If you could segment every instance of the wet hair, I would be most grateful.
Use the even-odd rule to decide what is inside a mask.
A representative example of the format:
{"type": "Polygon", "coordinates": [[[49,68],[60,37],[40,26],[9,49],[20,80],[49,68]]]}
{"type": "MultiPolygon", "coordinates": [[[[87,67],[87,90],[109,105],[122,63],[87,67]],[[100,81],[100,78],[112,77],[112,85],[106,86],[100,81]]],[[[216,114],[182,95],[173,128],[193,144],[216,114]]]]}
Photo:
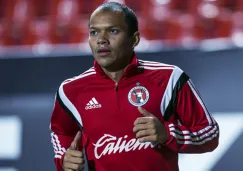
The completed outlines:
{"type": "Polygon", "coordinates": [[[125,22],[127,23],[128,27],[128,32],[129,36],[131,36],[136,32],[138,31],[138,22],[137,17],[134,11],[130,8],[125,5],[115,2],[107,2],[99,6],[96,10],[109,11],[122,11],[124,13],[125,17],[125,22]]]}

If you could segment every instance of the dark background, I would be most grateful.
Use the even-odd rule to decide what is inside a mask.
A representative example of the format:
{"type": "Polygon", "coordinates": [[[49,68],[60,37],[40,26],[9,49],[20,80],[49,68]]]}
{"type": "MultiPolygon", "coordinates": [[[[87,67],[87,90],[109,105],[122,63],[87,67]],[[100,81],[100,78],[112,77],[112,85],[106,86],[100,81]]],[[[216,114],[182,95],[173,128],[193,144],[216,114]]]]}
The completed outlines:
{"type": "MultiPolygon", "coordinates": [[[[21,147],[21,156],[15,159],[0,159],[0,167],[13,167],[20,171],[48,171],[55,170],[53,160],[54,153],[52,147],[49,126],[55,92],[62,81],[66,79],[77,75],[90,68],[93,64],[93,56],[71,56],[69,57],[34,58],[10,59],[0,59],[0,119],[4,116],[18,116],[22,124],[22,134],[21,147]]],[[[156,53],[137,53],[138,58],[146,60],[159,61],[165,63],[177,65],[189,75],[199,91],[211,114],[218,113],[230,115],[236,112],[243,114],[243,75],[243,50],[237,49],[228,50],[211,52],[205,52],[198,50],[181,50],[167,51],[156,53]]],[[[242,162],[243,152],[242,143],[243,145],[243,132],[236,140],[220,159],[213,164],[213,171],[226,171],[230,170],[239,171],[243,170],[242,162]]],[[[196,170],[192,168],[192,171],[196,170]]]]}

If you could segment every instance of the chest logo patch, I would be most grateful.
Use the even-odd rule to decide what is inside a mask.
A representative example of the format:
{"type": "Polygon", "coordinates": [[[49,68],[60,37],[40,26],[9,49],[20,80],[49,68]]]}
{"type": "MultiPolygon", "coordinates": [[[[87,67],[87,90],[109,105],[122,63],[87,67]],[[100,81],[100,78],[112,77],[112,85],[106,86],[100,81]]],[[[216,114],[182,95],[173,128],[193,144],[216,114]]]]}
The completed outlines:
{"type": "Polygon", "coordinates": [[[133,88],[129,91],[128,95],[128,99],[131,104],[135,106],[142,106],[147,103],[147,102],[149,98],[149,93],[147,89],[145,87],[141,86],[137,86],[133,88]]]}

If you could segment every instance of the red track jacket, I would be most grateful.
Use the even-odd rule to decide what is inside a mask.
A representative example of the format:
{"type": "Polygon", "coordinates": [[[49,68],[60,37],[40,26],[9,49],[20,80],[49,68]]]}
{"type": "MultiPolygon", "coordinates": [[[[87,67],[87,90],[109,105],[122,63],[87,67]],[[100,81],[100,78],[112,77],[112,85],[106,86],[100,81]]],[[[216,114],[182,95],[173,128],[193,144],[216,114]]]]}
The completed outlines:
{"type": "Polygon", "coordinates": [[[82,139],[81,150],[85,149],[89,170],[104,171],[175,171],[179,170],[178,163],[178,153],[198,153],[209,152],[215,149],[218,145],[219,131],[218,125],[214,119],[207,110],[197,90],[189,78],[181,69],[176,66],[155,62],[138,60],[135,55],[132,61],[127,68],[122,78],[118,83],[114,83],[103,71],[95,61],[94,66],[79,76],[66,80],[61,84],[57,92],[55,104],[50,124],[51,134],[55,155],[54,160],[58,171],[63,171],[62,166],[62,161],[66,149],[70,147],[71,142],[78,131],[82,129],[82,139]],[[159,144],[154,146],[150,143],[141,143],[137,140],[133,131],[133,124],[137,117],[142,117],[136,106],[141,106],[158,118],[166,126],[168,141],[164,144],[159,144]]]}

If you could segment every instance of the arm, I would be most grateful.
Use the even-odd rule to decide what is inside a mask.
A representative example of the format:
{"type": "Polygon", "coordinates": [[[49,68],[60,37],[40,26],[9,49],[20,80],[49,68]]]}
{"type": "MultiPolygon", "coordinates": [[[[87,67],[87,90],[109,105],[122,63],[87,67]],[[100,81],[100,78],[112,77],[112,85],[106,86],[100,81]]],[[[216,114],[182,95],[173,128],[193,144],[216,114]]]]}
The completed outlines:
{"type": "Polygon", "coordinates": [[[207,110],[198,92],[187,75],[178,69],[177,73],[180,72],[182,73],[176,82],[172,92],[172,96],[168,105],[165,111],[164,117],[166,121],[164,123],[168,139],[164,145],[164,146],[180,153],[201,153],[213,151],[218,145],[219,133],[219,128],[217,123],[207,110]],[[177,124],[170,122],[170,117],[178,120],[177,124]]]}
{"type": "Polygon", "coordinates": [[[53,111],[51,118],[50,129],[52,133],[51,134],[51,141],[53,145],[55,156],[54,155],[54,160],[56,167],[57,171],[63,171],[62,165],[64,156],[65,153],[70,146],[74,138],[78,131],[80,131],[80,128],[76,120],[69,115],[69,111],[67,110],[60,97],[59,92],[57,92],[57,94],[53,111]]]}

